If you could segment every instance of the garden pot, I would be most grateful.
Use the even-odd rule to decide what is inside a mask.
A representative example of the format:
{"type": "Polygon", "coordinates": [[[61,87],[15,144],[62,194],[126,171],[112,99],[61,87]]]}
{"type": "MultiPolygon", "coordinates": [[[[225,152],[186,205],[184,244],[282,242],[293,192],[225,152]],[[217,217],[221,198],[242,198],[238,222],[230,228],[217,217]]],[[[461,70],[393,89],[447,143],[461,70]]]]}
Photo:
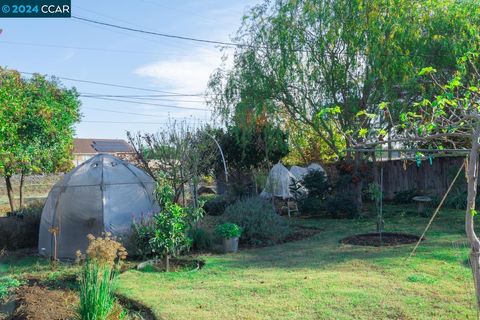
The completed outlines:
{"type": "Polygon", "coordinates": [[[238,247],[239,239],[238,237],[234,237],[236,238],[223,239],[223,244],[224,252],[227,253],[235,253],[238,251],[238,247]]]}

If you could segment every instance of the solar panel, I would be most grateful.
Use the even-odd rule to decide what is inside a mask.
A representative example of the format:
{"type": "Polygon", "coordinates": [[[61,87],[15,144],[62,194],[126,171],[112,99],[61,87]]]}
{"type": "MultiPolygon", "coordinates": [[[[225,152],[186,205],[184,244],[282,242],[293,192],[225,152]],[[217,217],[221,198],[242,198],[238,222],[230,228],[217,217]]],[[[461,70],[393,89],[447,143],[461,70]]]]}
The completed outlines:
{"type": "Polygon", "coordinates": [[[122,141],[94,141],[92,146],[96,151],[101,152],[130,152],[132,151],[130,146],[126,143],[122,141]]]}

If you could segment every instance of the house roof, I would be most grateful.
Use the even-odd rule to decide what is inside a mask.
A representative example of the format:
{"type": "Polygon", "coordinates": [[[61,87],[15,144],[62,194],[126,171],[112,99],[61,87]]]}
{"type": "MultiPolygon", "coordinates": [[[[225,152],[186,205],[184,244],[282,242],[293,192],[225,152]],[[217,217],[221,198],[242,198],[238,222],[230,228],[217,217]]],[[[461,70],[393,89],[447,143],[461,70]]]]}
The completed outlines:
{"type": "Polygon", "coordinates": [[[114,139],[78,138],[74,138],[74,147],[73,154],[85,154],[108,153],[133,153],[134,151],[130,144],[128,144],[125,140],[119,139],[114,139]]]}

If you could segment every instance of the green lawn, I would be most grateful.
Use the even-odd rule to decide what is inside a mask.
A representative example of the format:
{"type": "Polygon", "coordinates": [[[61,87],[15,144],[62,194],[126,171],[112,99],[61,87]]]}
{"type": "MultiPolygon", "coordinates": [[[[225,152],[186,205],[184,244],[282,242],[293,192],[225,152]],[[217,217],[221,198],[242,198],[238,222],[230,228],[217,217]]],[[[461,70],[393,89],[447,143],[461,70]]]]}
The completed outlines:
{"type": "MultiPolygon", "coordinates": [[[[370,220],[305,220],[295,222],[320,227],[325,231],[310,239],[267,248],[245,250],[233,255],[207,255],[203,257],[206,261],[205,268],[196,272],[183,272],[166,274],[131,271],[121,274],[118,291],[149,306],[159,318],[166,319],[472,319],[476,317],[470,271],[466,264],[468,250],[465,246],[463,226],[463,211],[445,210],[440,213],[416,255],[409,261],[404,260],[414,245],[408,245],[392,248],[355,247],[339,244],[339,240],[345,236],[374,230],[374,222],[370,220]]],[[[387,206],[386,231],[398,231],[420,234],[429,220],[407,212],[413,208],[387,206]]]]}

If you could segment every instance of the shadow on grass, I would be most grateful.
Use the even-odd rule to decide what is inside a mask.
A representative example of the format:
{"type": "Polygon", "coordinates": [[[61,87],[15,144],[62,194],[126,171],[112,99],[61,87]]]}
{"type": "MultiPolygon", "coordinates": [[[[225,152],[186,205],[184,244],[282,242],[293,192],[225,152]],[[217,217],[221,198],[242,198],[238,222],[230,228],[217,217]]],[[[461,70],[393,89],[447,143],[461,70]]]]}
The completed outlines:
{"type": "MultiPolygon", "coordinates": [[[[308,239],[265,248],[243,250],[237,255],[228,255],[222,256],[221,263],[224,267],[233,268],[273,268],[296,269],[311,268],[324,269],[331,268],[335,265],[340,265],[354,260],[373,264],[384,265],[384,261],[388,261],[389,265],[398,266],[407,265],[405,260],[413,249],[415,244],[409,244],[390,247],[376,247],[345,245],[338,242],[343,238],[352,235],[375,231],[375,218],[369,219],[347,220],[318,219],[312,220],[297,220],[295,223],[318,227],[326,230],[308,239]]],[[[445,210],[440,213],[417,250],[414,259],[436,260],[461,265],[468,248],[458,248],[453,243],[465,240],[463,229],[463,215],[457,210],[445,210]]],[[[386,225],[385,231],[407,233],[420,236],[428,222],[428,218],[400,215],[390,213],[385,219],[386,225]]]]}

